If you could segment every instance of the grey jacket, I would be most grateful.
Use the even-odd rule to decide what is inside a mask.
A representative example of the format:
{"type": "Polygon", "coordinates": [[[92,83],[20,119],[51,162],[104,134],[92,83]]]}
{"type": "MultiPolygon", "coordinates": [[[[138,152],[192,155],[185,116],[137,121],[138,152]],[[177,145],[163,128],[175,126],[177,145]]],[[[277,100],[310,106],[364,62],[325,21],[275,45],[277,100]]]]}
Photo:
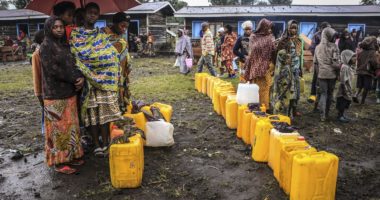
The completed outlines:
{"type": "Polygon", "coordinates": [[[341,55],[342,65],[340,72],[339,80],[340,82],[338,89],[338,91],[336,97],[342,97],[346,99],[347,100],[351,101],[353,96],[352,87],[352,80],[354,76],[355,72],[354,65],[350,64],[350,61],[355,54],[353,51],[349,50],[344,50],[341,55]]]}
{"type": "Polygon", "coordinates": [[[318,73],[318,78],[323,79],[336,79],[339,71],[340,67],[339,48],[338,47],[333,41],[336,32],[333,28],[328,27],[323,30],[322,35],[321,43],[316,47],[314,58],[314,66],[318,73]]]}

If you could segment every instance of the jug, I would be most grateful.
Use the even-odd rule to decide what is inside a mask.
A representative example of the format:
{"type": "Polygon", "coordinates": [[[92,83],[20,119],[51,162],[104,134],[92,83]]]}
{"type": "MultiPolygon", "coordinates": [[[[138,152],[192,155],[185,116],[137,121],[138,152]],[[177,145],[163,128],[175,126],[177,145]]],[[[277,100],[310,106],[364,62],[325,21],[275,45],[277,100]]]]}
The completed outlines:
{"type": "Polygon", "coordinates": [[[237,101],[239,105],[247,104],[252,103],[259,103],[259,86],[255,84],[240,83],[238,86],[237,95],[237,101]]]}

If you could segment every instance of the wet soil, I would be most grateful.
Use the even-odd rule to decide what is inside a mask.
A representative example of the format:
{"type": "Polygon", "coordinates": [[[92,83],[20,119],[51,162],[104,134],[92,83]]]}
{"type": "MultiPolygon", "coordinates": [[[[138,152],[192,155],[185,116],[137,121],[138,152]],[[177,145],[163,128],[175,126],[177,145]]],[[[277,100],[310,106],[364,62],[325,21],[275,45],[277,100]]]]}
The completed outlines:
{"type": "MultiPolygon", "coordinates": [[[[0,92],[0,199],[237,199],[288,199],[275,180],[269,167],[265,164],[252,161],[250,157],[250,148],[237,139],[234,131],[227,128],[222,117],[213,112],[211,100],[193,90],[189,97],[180,101],[165,101],[164,96],[151,96],[144,99],[148,102],[159,101],[173,105],[174,111],[172,122],[175,127],[175,145],[167,148],[145,148],[145,165],[143,182],[141,188],[120,190],[112,188],[109,178],[108,160],[93,157],[90,153],[85,156],[86,163],[75,176],[58,174],[44,164],[43,138],[40,132],[40,109],[31,89],[20,91],[0,92]],[[16,161],[11,161],[9,149],[17,149],[24,153],[26,157],[16,161]]],[[[353,199],[380,199],[380,138],[380,106],[373,103],[373,95],[370,95],[367,105],[362,106],[354,105],[348,114],[355,120],[349,124],[340,124],[333,120],[325,123],[319,123],[317,114],[311,112],[313,106],[303,102],[300,106],[303,116],[293,121],[310,144],[320,150],[324,150],[337,154],[340,159],[336,199],[348,200],[353,199]]],[[[152,59],[141,61],[136,60],[137,67],[132,74],[133,79],[144,77],[178,73],[177,69],[172,67],[172,59],[152,59]]],[[[30,70],[30,66],[15,64],[12,67],[30,70]]]]}

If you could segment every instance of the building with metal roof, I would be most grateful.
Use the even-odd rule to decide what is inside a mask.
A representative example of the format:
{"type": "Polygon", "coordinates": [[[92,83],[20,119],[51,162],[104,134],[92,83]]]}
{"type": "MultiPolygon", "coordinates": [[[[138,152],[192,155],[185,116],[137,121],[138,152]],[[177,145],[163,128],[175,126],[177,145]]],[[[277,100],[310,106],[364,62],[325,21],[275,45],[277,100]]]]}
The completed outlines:
{"type": "Polygon", "coordinates": [[[330,22],[335,29],[341,31],[346,28],[352,31],[353,29],[362,30],[363,36],[377,33],[380,28],[380,6],[376,5],[371,6],[353,5],[339,5],[334,6],[330,5],[293,5],[289,6],[207,6],[185,7],[175,13],[175,17],[180,17],[185,18],[185,25],[186,29],[191,30],[191,34],[194,39],[199,38],[200,24],[204,21],[210,22],[211,31],[215,33],[218,28],[226,24],[233,26],[238,33],[242,34],[241,24],[246,20],[251,20],[254,24],[258,23],[260,19],[265,18],[274,21],[274,36],[279,37],[285,29],[287,21],[293,19],[300,22],[300,32],[310,37],[315,33],[319,24],[324,21],[330,22]]]}

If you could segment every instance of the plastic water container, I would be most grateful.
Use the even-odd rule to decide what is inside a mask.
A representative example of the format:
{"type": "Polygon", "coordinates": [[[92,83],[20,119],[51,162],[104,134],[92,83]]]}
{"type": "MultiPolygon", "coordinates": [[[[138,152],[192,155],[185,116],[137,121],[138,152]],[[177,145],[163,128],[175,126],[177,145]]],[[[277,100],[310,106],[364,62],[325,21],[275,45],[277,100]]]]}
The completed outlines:
{"type": "Polygon", "coordinates": [[[243,122],[243,115],[246,110],[249,110],[247,105],[240,105],[238,108],[237,122],[238,124],[237,129],[237,133],[236,133],[238,138],[242,138],[242,134],[243,122]]]}
{"type": "Polygon", "coordinates": [[[144,157],[143,142],[141,136],[138,134],[129,138],[130,142],[123,144],[112,144],[109,151],[109,161],[111,181],[113,187],[118,188],[136,188],[141,186],[143,176],[144,164],[144,157]]]}
{"type": "Polygon", "coordinates": [[[300,136],[298,132],[297,131],[290,133],[282,133],[275,129],[272,129],[270,133],[270,139],[269,144],[270,148],[269,149],[268,166],[273,169],[273,164],[274,160],[278,160],[281,149],[280,147],[279,149],[279,139],[282,138],[292,138],[296,139],[300,136]]]}
{"type": "Polygon", "coordinates": [[[240,83],[238,86],[237,95],[237,101],[239,105],[247,104],[252,103],[259,103],[259,86],[255,84],[240,83]]]}
{"type": "Polygon", "coordinates": [[[279,138],[276,151],[274,151],[272,164],[273,174],[277,181],[280,181],[280,169],[281,151],[284,147],[291,146],[307,146],[309,145],[305,140],[303,136],[293,137],[295,136],[291,137],[287,137],[279,138]]]}
{"type": "Polygon", "coordinates": [[[201,92],[202,86],[202,77],[206,76],[210,76],[206,73],[196,73],[195,76],[195,89],[199,92],[201,92]]]}
{"type": "Polygon", "coordinates": [[[206,83],[207,87],[207,96],[210,97],[211,97],[211,90],[212,92],[211,88],[211,85],[216,81],[220,80],[219,78],[212,76],[208,76],[207,79],[207,85],[206,83]]]}
{"type": "Polygon", "coordinates": [[[254,134],[253,136],[252,151],[252,157],[255,161],[260,162],[267,162],[268,160],[269,155],[269,151],[270,145],[269,147],[270,132],[273,127],[272,122],[285,122],[290,123],[290,118],[286,116],[278,115],[271,115],[266,118],[262,118],[257,121],[254,134]]]}
{"type": "Polygon", "coordinates": [[[317,150],[309,145],[303,145],[299,146],[284,146],[281,151],[281,157],[280,164],[279,177],[280,175],[279,183],[280,185],[283,189],[285,193],[289,195],[290,193],[291,186],[292,170],[293,157],[298,154],[303,153],[312,153],[317,152],[317,150]]]}
{"type": "Polygon", "coordinates": [[[232,83],[228,83],[223,81],[224,82],[218,82],[214,84],[211,94],[211,98],[213,103],[214,103],[215,97],[215,93],[219,90],[226,89],[230,89],[231,91],[235,91],[234,87],[233,87],[232,83]]]}
{"type": "Polygon", "coordinates": [[[253,114],[250,110],[246,110],[243,112],[242,123],[242,139],[245,144],[251,144],[250,137],[250,133],[251,123],[251,119],[253,114]]]}
{"type": "Polygon", "coordinates": [[[322,151],[322,152],[313,153],[307,154],[298,154],[293,157],[292,176],[291,185],[290,200],[308,200],[312,199],[317,200],[335,200],[336,185],[338,172],[338,165],[339,161],[338,157],[333,154],[322,151]]]}
{"type": "Polygon", "coordinates": [[[172,117],[173,111],[173,109],[171,105],[161,103],[157,102],[156,102],[151,105],[151,106],[158,107],[166,122],[170,122],[172,117]]]}
{"type": "Polygon", "coordinates": [[[257,121],[261,118],[267,118],[269,115],[263,112],[259,111],[254,111],[251,118],[250,125],[250,131],[249,135],[250,139],[250,144],[253,144],[254,142],[254,137],[256,126],[257,121]]]}
{"type": "Polygon", "coordinates": [[[220,101],[221,97],[220,99],[221,94],[235,94],[235,92],[233,88],[227,87],[226,88],[222,88],[215,91],[217,92],[214,92],[214,97],[213,99],[215,100],[213,101],[214,103],[213,105],[215,112],[219,115],[223,114],[221,112],[221,105],[222,105],[220,101]]]}
{"type": "Polygon", "coordinates": [[[208,83],[208,88],[209,86],[208,91],[208,95],[210,98],[211,100],[212,98],[214,87],[217,83],[222,82],[223,82],[221,79],[213,77],[214,79],[209,80],[208,83]]]}
{"type": "Polygon", "coordinates": [[[222,92],[220,95],[220,105],[221,113],[224,119],[226,119],[226,105],[228,97],[230,99],[235,99],[236,101],[236,92],[222,92]]]}
{"type": "Polygon", "coordinates": [[[206,94],[207,94],[207,83],[209,75],[205,76],[202,76],[201,79],[201,93],[206,94]]]}
{"type": "Polygon", "coordinates": [[[233,96],[228,96],[226,102],[226,116],[225,118],[227,127],[231,129],[236,129],[238,125],[238,105],[236,99],[236,95],[231,95],[233,96]]]}
{"type": "Polygon", "coordinates": [[[146,124],[147,120],[145,116],[142,112],[138,112],[140,113],[132,114],[124,114],[123,116],[125,117],[132,118],[134,121],[136,125],[136,127],[144,131],[145,133],[146,128],[146,124]]]}

